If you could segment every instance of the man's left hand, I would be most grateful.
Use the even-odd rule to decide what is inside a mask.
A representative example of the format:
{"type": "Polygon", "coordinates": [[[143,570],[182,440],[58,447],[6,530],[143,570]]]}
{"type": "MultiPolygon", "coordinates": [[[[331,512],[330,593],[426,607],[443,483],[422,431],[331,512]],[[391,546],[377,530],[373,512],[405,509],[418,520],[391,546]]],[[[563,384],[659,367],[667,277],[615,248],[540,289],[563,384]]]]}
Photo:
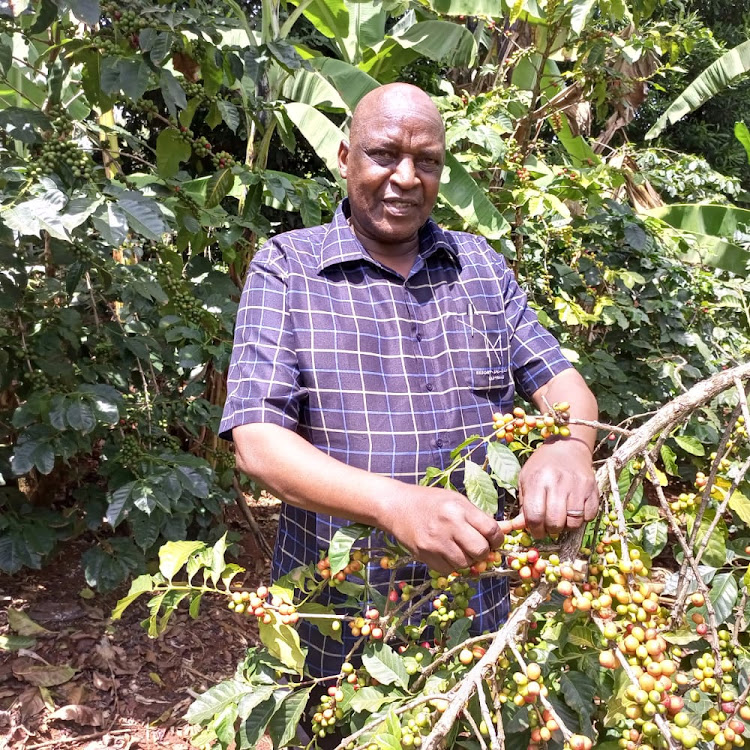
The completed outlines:
{"type": "Polygon", "coordinates": [[[567,529],[575,529],[597,516],[599,498],[589,448],[580,441],[561,439],[540,446],[526,462],[519,476],[519,499],[527,528],[534,538],[554,536],[567,529]]]}

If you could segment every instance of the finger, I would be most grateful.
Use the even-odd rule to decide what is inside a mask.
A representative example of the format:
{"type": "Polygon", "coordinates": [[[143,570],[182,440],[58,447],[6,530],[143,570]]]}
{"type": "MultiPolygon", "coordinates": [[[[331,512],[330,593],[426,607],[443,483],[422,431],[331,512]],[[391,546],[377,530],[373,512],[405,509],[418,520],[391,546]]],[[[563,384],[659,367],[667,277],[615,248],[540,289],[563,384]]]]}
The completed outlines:
{"type": "Polygon", "coordinates": [[[461,530],[456,536],[456,544],[466,558],[471,562],[486,558],[490,548],[488,541],[483,535],[473,528],[469,526],[461,530]]]}
{"type": "Polygon", "coordinates": [[[498,528],[502,535],[503,535],[526,528],[526,519],[522,510],[518,515],[510,519],[504,519],[497,522],[498,528]]]}
{"type": "Polygon", "coordinates": [[[545,509],[545,525],[548,533],[553,536],[560,533],[566,528],[567,516],[567,509],[569,500],[569,496],[552,498],[548,493],[545,509]]]}
{"type": "Polygon", "coordinates": [[[539,539],[545,537],[547,533],[545,526],[545,511],[543,490],[536,490],[532,492],[524,495],[521,499],[523,514],[525,518],[527,528],[533,537],[539,539]]]}
{"type": "Polygon", "coordinates": [[[599,511],[599,507],[600,499],[598,489],[595,485],[594,487],[587,496],[584,505],[584,516],[587,522],[593,520],[597,515],[599,511]]]}

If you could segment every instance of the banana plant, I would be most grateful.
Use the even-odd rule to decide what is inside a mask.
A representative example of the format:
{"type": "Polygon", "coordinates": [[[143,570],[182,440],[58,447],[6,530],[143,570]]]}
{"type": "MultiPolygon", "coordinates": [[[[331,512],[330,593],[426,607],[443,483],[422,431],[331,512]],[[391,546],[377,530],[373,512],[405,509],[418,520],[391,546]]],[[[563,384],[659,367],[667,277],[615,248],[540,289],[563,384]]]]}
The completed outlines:
{"type": "Polygon", "coordinates": [[[670,105],[646,134],[645,139],[652,139],[658,136],[665,128],[681,119],[698,108],[711,98],[719,93],[733,82],[750,71],[750,40],[747,40],[729,51],[705,69],[670,105]]]}

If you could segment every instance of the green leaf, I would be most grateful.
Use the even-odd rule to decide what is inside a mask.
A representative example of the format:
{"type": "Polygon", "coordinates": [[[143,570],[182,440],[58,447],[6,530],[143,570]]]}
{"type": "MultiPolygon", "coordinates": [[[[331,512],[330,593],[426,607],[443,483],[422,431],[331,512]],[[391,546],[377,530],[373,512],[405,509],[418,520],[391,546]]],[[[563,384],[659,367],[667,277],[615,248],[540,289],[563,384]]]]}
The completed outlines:
{"type": "Polygon", "coordinates": [[[230,102],[224,99],[219,99],[217,102],[217,106],[223,120],[229,129],[235,134],[240,124],[240,113],[237,107],[230,102]]]}
{"type": "Polygon", "coordinates": [[[105,517],[105,522],[110,524],[113,529],[124,519],[130,506],[131,492],[136,482],[130,482],[109,493],[109,503],[105,517]]]}
{"type": "Polygon", "coordinates": [[[334,575],[344,569],[350,560],[351,550],[355,542],[359,539],[369,535],[372,531],[372,528],[363,524],[354,524],[338,529],[332,538],[329,548],[329,558],[331,569],[331,574],[334,575]]]}
{"type": "Polygon", "coordinates": [[[358,713],[365,712],[368,714],[372,714],[376,712],[384,705],[388,703],[399,699],[401,696],[394,694],[392,690],[378,687],[364,687],[355,693],[349,704],[353,712],[358,713]]]}
{"type": "Polygon", "coordinates": [[[668,538],[668,527],[665,521],[660,520],[656,520],[643,526],[641,530],[640,537],[641,545],[648,554],[653,557],[661,553],[666,545],[668,538]]]}
{"type": "Polygon", "coordinates": [[[362,658],[362,663],[370,675],[384,685],[396,684],[407,690],[409,678],[402,659],[390,646],[382,642],[374,642],[366,645],[362,658]]]}
{"type": "Polygon", "coordinates": [[[491,477],[477,464],[469,460],[464,461],[465,471],[465,488],[468,499],[477,507],[484,512],[493,516],[497,513],[498,507],[498,494],[491,477]]]}
{"type": "MultiPolygon", "coordinates": [[[[334,622],[340,625],[340,620],[336,620],[329,617],[321,618],[309,617],[305,620],[315,626],[324,636],[332,638],[338,642],[342,642],[342,629],[340,626],[337,631],[332,628],[334,622]]],[[[326,606],[316,602],[308,602],[297,606],[297,611],[301,614],[319,614],[336,615],[335,609],[326,606]]]]}
{"type": "Polygon", "coordinates": [[[206,208],[212,208],[218,205],[231,190],[234,184],[235,178],[231,171],[231,168],[226,168],[215,173],[209,180],[206,190],[205,204],[206,208]]]}
{"type": "Polygon", "coordinates": [[[586,21],[596,5],[596,0],[574,0],[571,9],[570,24],[571,28],[576,34],[580,34],[586,25],[586,21]]]}
{"type": "Polygon", "coordinates": [[[735,491],[730,498],[728,505],[746,525],[750,525],[750,500],[742,493],[738,490],[735,491]]]}
{"type": "Polygon", "coordinates": [[[99,0],[68,0],[68,4],[74,16],[82,22],[90,26],[96,25],[99,21],[101,13],[99,0]]]}
{"type": "Polygon", "coordinates": [[[226,567],[225,554],[227,547],[226,532],[214,545],[212,549],[211,579],[214,587],[222,576],[226,567]]]}
{"type": "Polygon", "coordinates": [[[251,700],[255,700],[255,705],[265,700],[273,693],[275,686],[254,686],[236,679],[230,679],[211,688],[196,698],[187,711],[186,718],[191,724],[199,724],[207,722],[229,705],[237,704],[243,699],[252,696],[251,700]]]}
{"type": "Polygon", "coordinates": [[[172,117],[176,117],[176,112],[177,108],[184,109],[187,105],[187,99],[183,88],[173,74],[168,70],[162,68],[160,74],[160,87],[164,100],[166,106],[172,117]]]}
{"type": "Polygon", "coordinates": [[[688,234],[694,242],[694,247],[680,256],[685,262],[707,265],[734,273],[739,276],[747,276],[750,262],[750,251],[733,241],[735,234],[743,231],[743,227],[750,225],[750,210],[727,205],[711,204],[672,204],[642,212],[664,222],[680,233],[688,234]]]}
{"type": "Polygon", "coordinates": [[[286,694],[281,705],[274,714],[268,726],[268,731],[272,739],[275,748],[280,748],[290,743],[295,737],[303,713],[309,699],[312,687],[292,692],[286,694]]]}
{"type": "Polygon", "coordinates": [[[750,162],[750,130],[744,122],[736,122],[734,128],[734,135],[744,148],[746,152],[749,164],[750,162]]]}
{"type": "MultiPolygon", "coordinates": [[[[723,519],[720,519],[709,540],[700,562],[706,565],[717,568],[723,566],[726,561],[726,542],[728,535],[727,527],[723,519]]],[[[696,538],[694,549],[694,553],[701,547],[709,528],[716,514],[716,509],[708,508],[703,515],[696,538]]],[[[687,516],[688,533],[692,534],[695,518],[694,513],[687,516]]]]}
{"type": "Polygon", "coordinates": [[[487,197],[484,189],[480,187],[459,161],[452,154],[446,154],[446,160],[441,179],[440,195],[445,201],[465,222],[472,230],[490,240],[497,240],[509,233],[510,227],[508,223],[487,197]]]}
{"type": "Polygon", "coordinates": [[[506,489],[516,489],[518,485],[518,478],[520,471],[520,464],[516,456],[507,445],[501,443],[498,441],[494,440],[487,445],[487,457],[492,472],[492,476],[499,486],[506,489]]]}
{"type": "Polygon", "coordinates": [[[159,551],[159,569],[162,575],[170,582],[173,577],[186,563],[188,559],[196,552],[205,547],[205,543],[198,541],[175,541],[164,544],[159,551]]]}
{"type": "Polygon", "coordinates": [[[660,449],[660,453],[664,466],[666,472],[673,476],[677,476],[678,472],[675,453],[667,444],[663,444],[660,449]]]}
{"type": "Polygon", "coordinates": [[[155,201],[140,193],[133,191],[125,191],[118,196],[117,205],[126,215],[130,226],[133,231],[157,242],[162,240],[162,235],[170,230],[164,220],[155,201]]]}
{"type": "Polygon", "coordinates": [[[241,725],[239,731],[239,737],[240,741],[239,746],[240,750],[249,750],[252,748],[256,748],[267,727],[268,723],[278,707],[278,700],[273,694],[270,698],[256,706],[241,725]]]}
{"type": "Polygon", "coordinates": [[[80,399],[75,401],[68,406],[66,413],[66,419],[71,428],[85,434],[91,432],[96,426],[96,420],[93,409],[87,400],[80,399]]]}
{"type": "Polygon", "coordinates": [[[705,456],[705,448],[698,438],[690,435],[678,435],[673,437],[678,446],[688,453],[695,456],[705,456]]]}
{"type": "Polygon", "coordinates": [[[686,645],[700,639],[700,636],[696,634],[693,630],[686,626],[677,630],[673,633],[662,633],[666,641],[675,645],[686,645]]]}
{"type": "Polygon", "coordinates": [[[118,601],[116,606],[111,616],[113,620],[120,619],[126,608],[143,594],[152,591],[153,587],[153,581],[151,575],[145,574],[133,580],[127,595],[118,601]]]}
{"type": "Polygon", "coordinates": [[[274,620],[271,624],[259,623],[259,632],[262,641],[270,653],[277,658],[286,666],[301,675],[304,667],[305,655],[300,645],[299,635],[295,629],[274,620]]]}
{"type": "Polygon", "coordinates": [[[285,112],[308,142],[314,151],[325,163],[327,167],[337,180],[341,178],[338,169],[338,152],[341,142],[346,139],[344,133],[322,113],[307,104],[297,102],[285,104],[285,112]]]}
{"type": "Polygon", "coordinates": [[[596,709],[596,705],[594,699],[598,691],[598,687],[592,679],[582,672],[572,670],[561,675],[560,682],[560,690],[567,704],[580,716],[584,717],[588,721],[596,709]]]}
{"type": "Polygon", "coordinates": [[[162,178],[169,179],[178,173],[180,163],[188,160],[192,152],[190,145],[182,138],[176,128],[167,128],[162,130],[157,139],[156,145],[157,171],[162,178]]]}
{"type": "Polygon", "coordinates": [[[709,597],[714,607],[718,626],[726,621],[731,614],[734,607],[737,601],[738,593],[738,585],[734,575],[730,572],[717,574],[711,582],[709,597]]]}
{"type": "Polygon", "coordinates": [[[596,644],[594,640],[592,631],[587,627],[580,625],[576,625],[571,628],[567,635],[568,642],[577,646],[591,648],[596,648],[596,644]]]}
{"type": "Polygon", "coordinates": [[[645,139],[656,138],[669,124],[673,124],[697,108],[724,89],[734,81],[750,71],[750,40],[747,40],[727,52],[705,69],[670,105],[646,134],[645,139]]]}

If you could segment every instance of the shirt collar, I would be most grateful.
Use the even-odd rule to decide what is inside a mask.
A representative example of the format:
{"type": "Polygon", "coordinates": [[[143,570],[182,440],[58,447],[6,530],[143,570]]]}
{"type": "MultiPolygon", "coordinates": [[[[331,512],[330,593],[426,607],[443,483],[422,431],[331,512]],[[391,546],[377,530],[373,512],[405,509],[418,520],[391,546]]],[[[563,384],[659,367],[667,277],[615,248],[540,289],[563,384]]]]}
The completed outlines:
{"type": "MultiPolygon", "coordinates": [[[[365,261],[375,263],[358,240],[348,222],[350,214],[349,201],[346,197],[338,206],[323,238],[318,269],[319,273],[332,266],[349,261],[365,261]]],[[[419,253],[423,260],[440,251],[444,251],[451,260],[460,268],[461,264],[457,249],[451,241],[449,233],[441,229],[433,219],[429,218],[419,231],[420,249],[419,253]]]]}

